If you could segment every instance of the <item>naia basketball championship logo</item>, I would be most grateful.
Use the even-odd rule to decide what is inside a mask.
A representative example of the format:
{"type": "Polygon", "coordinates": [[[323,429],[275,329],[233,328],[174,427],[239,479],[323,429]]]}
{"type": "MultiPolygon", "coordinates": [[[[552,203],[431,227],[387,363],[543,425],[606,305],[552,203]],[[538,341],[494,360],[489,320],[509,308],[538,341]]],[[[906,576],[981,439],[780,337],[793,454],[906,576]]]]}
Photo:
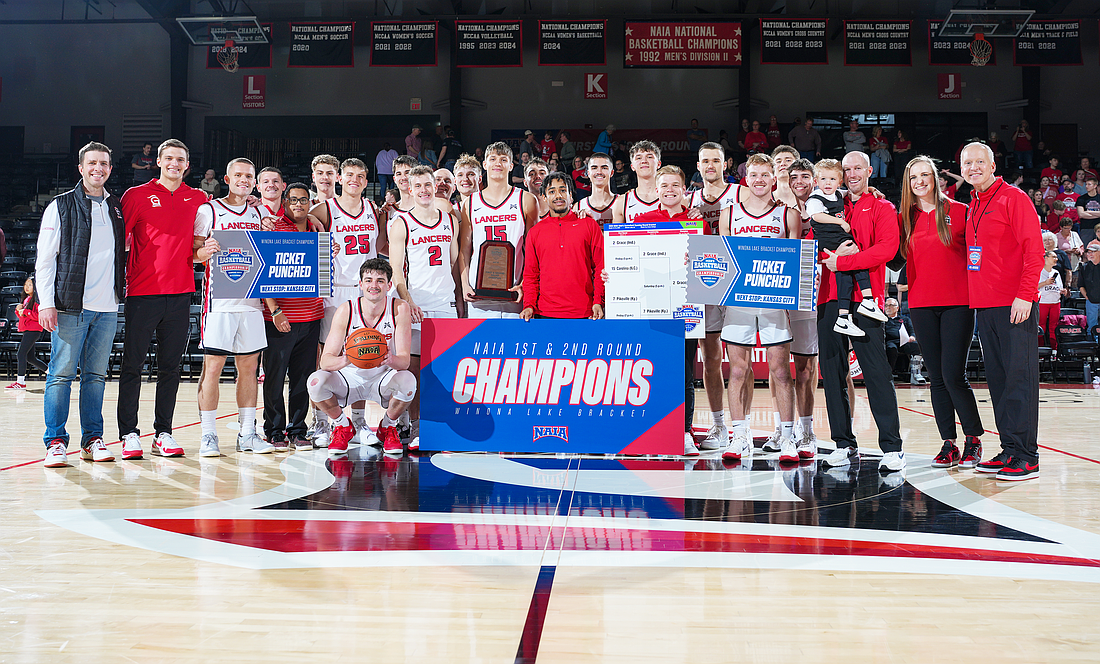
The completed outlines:
{"type": "Polygon", "coordinates": [[[703,319],[704,313],[701,307],[691,304],[686,304],[679,307],[673,312],[672,317],[677,320],[684,320],[687,333],[693,331],[703,319]]]}
{"type": "Polygon", "coordinates": [[[233,248],[225,251],[218,255],[216,262],[217,268],[221,270],[225,276],[233,282],[238,282],[251,268],[254,262],[253,257],[243,250],[238,248],[233,248]]]}
{"type": "Polygon", "coordinates": [[[568,426],[540,426],[536,425],[532,427],[532,441],[538,441],[544,438],[555,438],[567,443],[568,441],[568,426]]]}
{"type": "MultiPolygon", "coordinates": [[[[716,254],[707,253],[700,256],[692,261],[692,268],[696,275],[705,286],[709,288],[713,288],[730,271],[728,262],[716,254]]],[[[736,280],[736,273],[734,277],[736,280]]]]}

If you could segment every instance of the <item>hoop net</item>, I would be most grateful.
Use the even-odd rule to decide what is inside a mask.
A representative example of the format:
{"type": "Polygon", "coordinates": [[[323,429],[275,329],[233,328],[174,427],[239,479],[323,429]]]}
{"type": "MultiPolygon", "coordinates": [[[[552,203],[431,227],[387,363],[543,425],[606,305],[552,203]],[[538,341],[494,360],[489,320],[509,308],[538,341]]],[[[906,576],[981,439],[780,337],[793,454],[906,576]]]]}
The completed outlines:
{"type": "Polygon", "coordinates": [[[974,40],[969,45],[969,50],[972,56],[972,60],[971,64],[974,66],[985,66],[991,59],[993,48],[991,43],[984,38],[984,34],[976,32],[974,40]]]}
{"type": "Polygon", "coordinates": [[[224,47],[220,48],[217,53],[217,60],[226,71],[232,73],[238,69],[238,53],[236,49],[234,40],[230,39],[226,39],[224,47]]]}

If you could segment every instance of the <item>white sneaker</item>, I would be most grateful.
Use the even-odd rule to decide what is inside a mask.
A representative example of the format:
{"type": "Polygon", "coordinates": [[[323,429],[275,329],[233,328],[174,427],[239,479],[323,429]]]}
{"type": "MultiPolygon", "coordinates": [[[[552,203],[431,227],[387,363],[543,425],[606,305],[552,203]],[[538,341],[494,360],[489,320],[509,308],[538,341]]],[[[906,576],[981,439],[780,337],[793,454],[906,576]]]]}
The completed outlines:
{"type": "Polygon", "coordinates": [[[867,335],[863,330],[856,326],[850,315],[846,318],[839,316],[833,328],[834,332],[854,337],[863,337],[867,335]]]}
{"type": "Polygon", "coordinates": [[[763,450],[766,452],[779,452],[781,449],[780,443],[781,433],[777,428],[767,439],[763,446],[763,450]]]}
{"type": "Polygon", "coordinates": [[[268,454],[273,452],[275,448],[272,444],[265,441],[256,434],[252,433],[245,436],[238,433],[236,449],[239,452],[251,452],[255,454],[268,454]]]}
{"type": "Polygon", "coordinates": [[[754,450],[752,440],[747,431],[734,432],[731,442],[722,455],[723,459],[747,460],[752,458],[754,450]]]}
{"type": "Polygon", "coordinates": [[[702,450],[714,450],[723,449],[729,445],[729,430],[725,425],[713,424],[704,438],[697,447],[702,450]]]}
{"type": "Polygon", "coordinates": [[[817,447],[817,440],[815,435],[811,433],[807,434],[803,433],[796,443],[796,448],[798,455],[801,459],[812,459],[816,455],[817,447]]]}
{"type": "Polygon", "coordinates": [[[836,449],[824,458],[824,464],[828,467],[840,467],[850,465],[853,460],[858,461],[859,457],[858,447],[841,447],[836,449]]]}
{"type": "Polygon", "coordinates": [[[96,437],[88,441],[87,445],[81,445],[80,455],[83,460],[97,462],[107,462],[114,461],[114,457],[108,449],[101,437],[96,437]]]}
{"type": "Polygon", "coordinates": [[[780,449],[779,456],[780,463],[797,463],[800,459],[794,439],[789,437],[782,437],[779,442],[780,449]]]}
{"type": "Polygon", "coordinates": [[[684,437],[684,451],[683,456],[697,456],[701,453],[699,449],[696,445],[693,434],[689,432],[685,432],[684,437]]]}
{"type": "Polygon", "coordinates": [[[199,457],[220,457],[221,455],[218,436],[214,432],[201,435],[199,457]]]}
{"type": "Polygon", "coordinates": [[[354,443],[358,441],[363,445],[374,447],[378,447],[382,446],[382,440],[378,438],[374,431],[364,422],[355,426],[356,433],[350,442],[354,443]]]}
{"type": "Polygon", "coordinates": [[[68,466],[66,447],[65,443],[61,439],[56,439],[48,445],[43,465],[47,468],[56,468],[68,466]]]}
{"type": "Polygon", "coordinates": [[[123,460],[135,460],[143,458],[143,452],[139,436],[136,432],[132,432],[125,435],[122,440],[122,456],[123,460]]]}
{"type": "Polygon", "coordinates": [[[331,423],[327,416],[323,416],[315,421],[312,442],[315,448],[327,448],[329,444],[331,433],[331,423]]]}
{"type": "Polygon", "coordinates": [[[353,419],[351,421],[355,434],[349,442],[349,444],[359,443],[366,444],[366,439],[364,434],[370,434],[370,430],[369,427],[364,419],[353,419]]]}
{"type": "Polygon", "coordinates": [[[857,308],[857,312],[864,316],[884,323],[887,319],[887,316],[882,312],[872,298],[866,298],[861,302],[857,308]]]}
{"type": "Polygon", "coordinates": [[[184,451],[174,439],[170,432],[162,432],[155,435],[151,448],[153,454],[166,457],[184,457],[184,451]]]}
{"type": "Polygon", "coordinates": [[[885,453],[882,458],[879,465],[879,470],[885,472],[896,472],[905,469],[906,463],[903,451],[885,453]]]}

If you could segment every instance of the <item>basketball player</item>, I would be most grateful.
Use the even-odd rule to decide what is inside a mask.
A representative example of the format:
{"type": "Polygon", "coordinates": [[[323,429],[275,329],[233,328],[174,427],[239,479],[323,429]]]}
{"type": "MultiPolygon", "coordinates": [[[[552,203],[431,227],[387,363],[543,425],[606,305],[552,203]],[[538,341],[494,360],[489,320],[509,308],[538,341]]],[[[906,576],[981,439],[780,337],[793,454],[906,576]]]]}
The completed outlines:
{"type": "Polygon", "coordinates": [[[637,177],[637,187],[618,198],[613,205],[613,223],[631,223],[637,216],[659,208],[660,202],[657,195],[656,174],[661,165],[661,152],[659,147],[649,140],[642,140],[630,147],[630,164],[637,177]]]}
{"type": "MultiPolygon", "coordinates": [[[[732,423],[732,440],[723,454],[723,458],[738,459],[752,458],[753,448],[748,419],[753,393],[751,358],[758,336],[760,344],[766,348],[770,382],[774,382],[781,418],[780,462],[798,462],[799,456],[793,434],[793,388],[790,375],[790,343],[792,338],[786,310],[727,306],[721,336],[725,344],[730,367],[729,398],[732,423]]],[[[747,163],[743,200],[731,210],[729,221],[722,220],[720,230],[722,235],[774,238],[797,237],[801,230],[799,213],[773,200],[773,191],[775,183],[774,166],[770,156],[759,153],[750,156],[747,163]]]]}
{"type": "Polygon", "coordinates": [[[283,214],[283,196],[286,186],[282,173],[278,168],[268,166],[261,169],[257,176],[256,184],[261,196],[260,209],[261,217],[270,217],[281,218],[283,214]]]}
{"type": "Polygon", "coordinates": [[[458,195],[459,206],[465,205],[469,199],[475,192],[480,191],[482,179],[482,171],[480,163],[477,158],[467,154],[463,154],[458,159],[454,167],[455,184],[458,195]]]}
{"type": "Polygon", "coordinates": [[[384,453],[401,455],[402,446],[395,427],[396,422],[407,409],[416,392],[416,379],[409,370],[411,339],[411,307],[400,299],[389,296],[393,271],[385,259],[371,258],[361,264],[359,288],[361,295],[340,305],[335,315],[321,355],[320,369],[312,374],[308,381],[309,395],[315,406],[332,418],[335,424],[328,447],[331,457],[346,454],[348,446],[355,434],[355,428],[342,409],[350,403],[371,399],[386,409],[377,431],[377,437],[382,440],[384,453]],[[379,366],[371,369],[360,369],[351,364],[344,352],[346,341],[356,331],[368,327],[376,330],[387,339],[387,352],[379,366]]]}
{"type": "Polygon", "coordinates": [[[204,354],[203,368],[198,388],[198,403],[201,428],[200,457],[216,457],[221,455],[216,427],[220,379],[227,355],[234,355],[237,376],[236,391],[240,427],[236,445],[237,452],[271,453],[275,447],[256,434],[257,368],[259,354],[267,345],[261,299],[214,299],[212,289],[212,266],[209,259],[222,250],[212,235],[214,231],[241,230],[259,231],[262,209],[248,206],[245,200],[255,186],[255,167],[248,159],[238,158],[227,164],[225,180],[228,187],[227,196],[201,205],[194,220],[195,260],[205,264],[201,342],[204,354]]]}
{"type": "Polygon", "coordinates": [[[588,162],[587,173],[593,190],[590,195],[581,199],[574,204],[574,213],[580,216],[588,216],[596,220],[601,226],[612,221],[614,214],[613,207],[619,197],[611,192],[611,186],[612,174],[614,169],[609,155],[602,153],[595,153],[589,157],[588,162]]]}
{"type": "Polygon", "coordinates": [[[504,142],[496,142],[486,147],[484,166],[487,184],[482,191],[473,193],[462,206],[459,239],[460,247],[459,260],[464,299],[469,303],[467,313],[470,318],[518,318],[522,305],[522,254],[526,233],[538,219],[538,203],[535,196],[529,192],[510,186],[507,181],[513,165],[512,149],[504,142]],[[479,299],[475,294],[477,274],[482,243],[487,241],[502,241],[511,243],[515,250],[512,292],[516,293],[516,301],[502,301],[479,299]]]}
{"type": "Polygon", "coordinates": [[[322,154],[314,157],[311,163],[311,176],[316,191],[311,193],[311,203],[315,205],[326,200],[336,197],[335,186],[339,176],[338,174],[340,163],[336,157],[326,154],[322,154]]]}
{"type": "Polygon", "coordinates": [[[433,173],[436,183],[435,197],[445,201],[450,202],[451,198],[455,191],[454,176],[451,171],[445,168],[440,168],[433,173]]]}
{"type": "MultiPolygon", "coordinates": [[[[388,238],[385,227],[373,203],[361,195],[367,181],[367,166],[358,158],[349,158],[340,165],[341,192],[338,197],[321,202],[311,209],[311,213],[332,235],[332,296],[324,298],[325,314],[321,326],[321,339],[327,339],[332,322],[340,305],[355,297],[358,291],[359,268],[364,260],[376,257],[380,249],[384,252],[388,250],[388,238]]],[[[321,409],[314,409],[314,444],[323,448],[328,441],[330,430],[327,419],[321,409]]],[[[365,422],[364,401],[352,404],[352,416],[358,436],[370,431],[365,422]]]]}
{"type": "MultiPolygon", "coordinates": [[[[409,304],[412,323],[410,370],[419,382],[421,347],[421,324],[424,318],[457,318],[453,267],[458,257],[458,245],[455,220],[453,216],[436,208],[434,203],[436,187],[432,170],[426,166],[419,166],[411,170],[408,179],[414,206],[411,211],[398,214],[391,227],[392,237],[392,266],[394,270],[393,284],[398,295],[409,304]]],[[[410,449],[419,449],[419,397],[412,401],[409,413],[411,420],[410,449]]]]}
{"type": "Polygon", "coordinates": [[[549,167],[547,163],[540,158],[533,158],[527,164],[524,169],[524,189],[534,195],[538,204],[538,218],[541,219],[549,214],[550,210],[548,201],[542,192],[542,185],[544,180],[549,173],[549,167]]]}

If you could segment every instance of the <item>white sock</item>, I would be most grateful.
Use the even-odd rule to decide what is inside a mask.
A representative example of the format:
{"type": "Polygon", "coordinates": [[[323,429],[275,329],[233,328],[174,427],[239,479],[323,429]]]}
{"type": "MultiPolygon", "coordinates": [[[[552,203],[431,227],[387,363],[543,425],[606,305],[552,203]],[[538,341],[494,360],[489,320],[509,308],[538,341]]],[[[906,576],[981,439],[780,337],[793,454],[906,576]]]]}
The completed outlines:
{"type": "Polygon", "coordinates": [[[713,424],[720,426],[725,426],[725,413],[723,409],[722,411],[712,412],[713,424]]]}
{"type": "Polygon", "coordinates": [[[200,411],[200,416],[201,434],[216,434],[216,425],[217,413],[216,409],[211,411],[200,411]]]}
{"type": "Polygon", "coordinates": [[[781,438],[793,438],[793,422],[781,422],[780,426],[781,438]]]}
{"type": "Polygon", "coordinates": [[[245,436],[256,434],[256,407],[249,408],[239,408],[240,435],[245,436]]]}
{"type": "Polygon", "coordinates": [[[779,413],[773,411],[773,416],[774,426],[776,430],[780,429],[781,418],[779,413]]]}
{"type": "Polygon", "coordinates": [[[21,375],[17,376],[17,382],[21,384],[25,384],[26,382],[26,376],[24,375],[21,375]]]}
{"type": "Polygon", "coordinates": [[[812,416],[807,416],[805,417],[799,417],[799,421],[802,428],[803,433],[806,435],[813,435],[812,420],[813,420],[812,416]]]}
{"type": "Polygon", "coordinates": [[[361,423],[365,421],[365,409],[361,409],[351,408],[351,418],[352,422],[357,423],[361,423]]]}
{"type": "Polygon", "coordinates": [[[351,422],[346,413],[341,411],[340,417],[333,421],[334,425],[338,427],[345,426],[350,426],[351,422]]]}
{"type": "Polygon", "coordinates": [[[384,413],[381,422],[381,427],[391,427],[395,426],[397,422],[389,417],[388,413],[384,413]]]}
{"type": "Polygon", "coordinates": [[[322,410],[317,408],[313,408],[313,413],[314,423],[321,422],[325,422],[329,419],[327,415],[322,410]]]}
{"type": "Polygon", "coordinates": [[[751,431],[751,418],[750,416],[746,416],[743,421],[745,430],[747,431],[751,431]]]}

